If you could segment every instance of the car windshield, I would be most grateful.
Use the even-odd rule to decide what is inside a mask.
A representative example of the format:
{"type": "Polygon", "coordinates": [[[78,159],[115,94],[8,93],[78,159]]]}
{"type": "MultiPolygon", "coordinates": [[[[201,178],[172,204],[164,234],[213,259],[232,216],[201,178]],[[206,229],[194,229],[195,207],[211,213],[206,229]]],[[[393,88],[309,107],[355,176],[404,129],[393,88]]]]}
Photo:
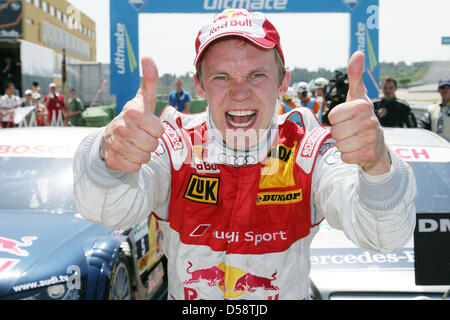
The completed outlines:
{"type": "Polygon", "coordinates": [[[446,213],[450,212],[450,163],[434,162],[411,162],[409,163],[415,172],[418,192],[415,202],[417,213],[446,213]]]}
{"type": "MultiPolygon", "coordinates": [[[[72,158],[14,158],[0,157],[0,195],[0,211],[37,211],[76,212],[73,195],[73,183],[72,158]]],[[[416,175],[418,192],[415,202],[417,213],[445,213],[450,211],[450,163],[430,162],[409,162],[416,175]]]]}
{"type": "Polygon", "coordinates": [[[60,158],[0,157],[0,195],[0,211],[46,211],[59,213],[66,212],[75,212],[75,207],[73,193],[73,177],[72,164],[73,160],[70,158],[60,158]]]}

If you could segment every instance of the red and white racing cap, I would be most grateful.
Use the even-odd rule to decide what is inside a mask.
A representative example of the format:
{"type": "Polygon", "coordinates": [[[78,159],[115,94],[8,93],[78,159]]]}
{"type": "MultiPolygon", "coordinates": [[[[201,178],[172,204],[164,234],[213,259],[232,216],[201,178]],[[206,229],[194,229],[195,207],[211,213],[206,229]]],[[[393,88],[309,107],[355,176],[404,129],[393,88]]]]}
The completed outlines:
{"type": "Polygon", "coordinates": [[[195,67],[197,67],[201,57],[207,48],[213,41],[226,36],[239,36],[247,39],[258,46],[267,49],[276,48],[280,55],[284,64],[284,57],[280,42],[280,37],[274,25],[260,12],[255,12],[245,9],[227,9],[222,12],[217,14],[201,28],[198,34],[195,45],[196,51],[196,57],[194,63],[195,67]]]}

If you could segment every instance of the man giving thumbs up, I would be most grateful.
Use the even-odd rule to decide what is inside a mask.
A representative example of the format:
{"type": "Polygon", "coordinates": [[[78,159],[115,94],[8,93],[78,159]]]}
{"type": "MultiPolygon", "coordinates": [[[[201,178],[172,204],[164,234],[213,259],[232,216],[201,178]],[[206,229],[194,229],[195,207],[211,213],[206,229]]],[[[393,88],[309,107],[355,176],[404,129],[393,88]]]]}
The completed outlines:
{"type": "Polygon", "coordinates": [[[384,253],[399,249],[409,240],[415,225],[415,179],[411,169],[387,147],[362,80],[364,55],[356,52],[349,64],[350,91],[347,102],[334,108],[330,116],[331,130],[322,127],[310,110],[303,108],[281,116],[276,113],[277,100],[289,87],[290,74],[286,69],[278,32],[262,13],[239,9],[228,9],[216,15],[202,27],[196,40],[195,83],[198,92],[209,104],[206,113],[186,116],[168,105],[157,118],[153,113],[155,107],[157,68],[151,59],[144,57],[142,64],[144,79],[138,94],[109,125],[86,138],[79,147],[74,162],[76,203],[80,213],[88,220],[114,227],[130,227],[153,213],[158,216],[164,235],[164,249],[168,259],[169,299],[308,299],[309,247],[321,221],[326,218],[331,226],[340,229],[358,246],[384,253]],[[302,120],[300,125],[288,119],[295,112],[302,120]]]}
{"type": "Polygon", "coordinates": [[[391,164],[387,147],[384,141],[383,132],[379,123],[373,111],[373,104],[367,95],[367,91],[363,81],[364,61],[364,54],[361,52],[355,52],[351,58],[348,67],[348,73],[349,88],[346,102],[335,107],[329,114],[329,120],[332,126],[331,131],[332,138],[336,140],[336,147],[341,153],[342,160],[346,163],[353,164],[357,164],[367,173],[373,175],[377,175],[386,173],[390,171],[391,164]]]}

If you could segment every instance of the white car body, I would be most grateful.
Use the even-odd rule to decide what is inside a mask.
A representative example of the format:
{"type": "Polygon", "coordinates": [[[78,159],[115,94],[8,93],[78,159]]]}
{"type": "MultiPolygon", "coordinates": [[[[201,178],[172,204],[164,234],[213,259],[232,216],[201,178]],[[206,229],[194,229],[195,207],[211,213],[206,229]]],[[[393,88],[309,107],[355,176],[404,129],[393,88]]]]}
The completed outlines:
{"type": "MultiPolygon", "coordinates": [[[[320,230],[312,243],[311,250],[311,295],[313,299],[337,300],[348,299],[442,299],[449,290],[450,286],[446,285],[438,286],[420,286],[415,284],[414,255],[414,243],[413,238],[398,252],[384,255],[368,250],[357,248],[351,241],[347,239],[342,231],[331,228],[325,220],[320,224],[320,230]]],[[[415,129],[385,128],[385,138],[388,144],[408,163],[417,162],[438,162],[446,166],[450,166],[450,143],[432,132],[421,129],[415,129]]],[[[448,213],[450,213],[450,194],[444,199],[448,204],[448,213]]],[[[422,182],[418,178],[417,185],[422,182]]],[[[448,186],[450,181],[446,181],[448,186]]]]}

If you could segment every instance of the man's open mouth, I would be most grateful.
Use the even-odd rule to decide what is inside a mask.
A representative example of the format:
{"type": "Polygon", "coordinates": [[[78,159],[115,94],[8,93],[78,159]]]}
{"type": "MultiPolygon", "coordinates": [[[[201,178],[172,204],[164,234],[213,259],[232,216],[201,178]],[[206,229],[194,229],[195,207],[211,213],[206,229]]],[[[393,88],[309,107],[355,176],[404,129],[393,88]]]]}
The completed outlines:
{"type": "Polygon", "coordinates": [[[235,110],[233,111],[229,111],[225,113],[227,121],[228,121],[230,125],[236,128],[244,128],[249,127],[253,124],[256,119],[257,112],[254,110],[235,110]]]}

